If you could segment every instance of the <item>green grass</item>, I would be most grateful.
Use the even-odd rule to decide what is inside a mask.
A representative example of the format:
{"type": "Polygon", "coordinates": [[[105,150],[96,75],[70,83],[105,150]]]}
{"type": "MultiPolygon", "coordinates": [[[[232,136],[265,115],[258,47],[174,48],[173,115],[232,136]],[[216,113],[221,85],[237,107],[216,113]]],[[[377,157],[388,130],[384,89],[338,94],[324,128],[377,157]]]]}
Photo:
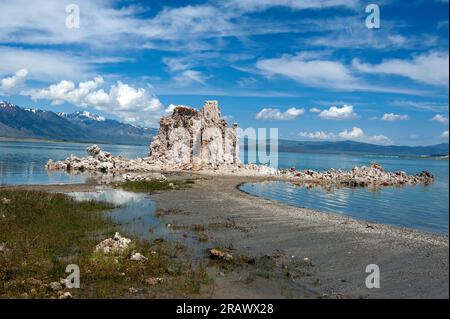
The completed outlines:
{"type": "Polygon", "coordinates": [[[85,202],[80,203],[62,194],[52,194],[39,192],[17,191],[8,191],[0,190],[0,243],[4,244],[7,251],[0,255],[0,297],[18,297],[25,293],[29,294],[31,289],[37,291],[33,294],[37,297],[46,297],[47,291],[40,285],[31,288],[28,282],[31,278],[44,283],[56,281],[65,276],[65,267],[70,263],[76,264],[81,262],[80,257],[90,254],[97,241],[96,236],[109,231],[112,223],[101,216],[98,212],[114,208],[107,203],[85,202]],[[8,203],[2,203],[3,197],[11,201],[8,203]]]}
{"type": "Polygon", "coordinates": [[[190,188],[195,182],[189,179],[187,180],[165,181],[154,180],[146,181],[129,181],[121,183],[116,187],[122,188],[122,189],[127,191],[138,192],[153,193],[159,191],[173,190],[186,188],[190,188]]]}
{"type": "Polygon", "coordinates": [[[68,264],[77,264],[80,268],[81,289],[68,290],[75,298],[168,297],[188,296],[199,293],[202,287],[211,283],[202,265],[194,265],[178,256],[179,247],[167,241],[155,242],[140,241],[132,237],[133,243],[125,253],[118,255],[106,255],[94,252],[95,246],[103,239],[111,236],[115,231],[120,230],[103,212],[114,208],[110,204],[98,202],[77,202],[64,194],[54,194],[34,191],[0,190],[0,245],[4,246],[0,254],[0,298],[45,298],[58,297],[57,293],[48,288],[47,284],[68,277],[64,270],[68,264]],[[130,261],[129,256],[132,251],[138,251],[149,259],[141,262],[130,261]],[[149,285],[146,281],[150,278],[164,278],[163,284],[149,285]],[[137,293],[130,293],[129,288],[137,288],[137,293]]]}

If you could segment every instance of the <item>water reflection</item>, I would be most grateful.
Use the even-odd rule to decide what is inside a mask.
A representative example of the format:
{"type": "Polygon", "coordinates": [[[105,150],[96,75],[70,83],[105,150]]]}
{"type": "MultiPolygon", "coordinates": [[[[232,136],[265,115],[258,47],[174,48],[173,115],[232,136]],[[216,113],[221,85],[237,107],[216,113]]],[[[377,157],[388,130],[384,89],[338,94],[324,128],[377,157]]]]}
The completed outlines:
{"type": "Polygon", "coordinates": [[[154,214],[156,208],[155,204],[147,194],[129,192],[117,189],[106,189],[95,192],[72,192],[67,194],[79,201],[93,200],[111,203],[117,206],[114,210],[107,214],[112,218],[112,220],[119,223],[123,227],[137,236],[144,239],[151,237],[160,237],[169,235],[169,231],[163,222],[158,218],[154,214]]]}
{"type": "Polygon", "coordinates": [[[409,186],[401,188],[395,187],[387,187],[374,189],[368,188],[331,188],[298,186],[287,182],[272,182],[241,184],[240,189],[248,193],[295,206],[308,208],[319,211],[336,213],[345,215],[359,219],[419,229],[424,231],[448,235],[449,216],[448,199],[448,193],[445,188],[435,186],[409,186]]]}
{"type": "Polygon", "coordinates": [[[105,190],[100,190],[96,192],[72,192],[68,194],[74,198],[78,201],[86,201],[93,200],[103,202],[107,202],[117,206],[121,206],[126,205],[135,207],[136,206],[146,207],[149,206],[154,211],[154,206],[153,202],[149,198],[147,199],[145,194],[129,192],[123,190],[117,189],[107,189],[105,190]]]}

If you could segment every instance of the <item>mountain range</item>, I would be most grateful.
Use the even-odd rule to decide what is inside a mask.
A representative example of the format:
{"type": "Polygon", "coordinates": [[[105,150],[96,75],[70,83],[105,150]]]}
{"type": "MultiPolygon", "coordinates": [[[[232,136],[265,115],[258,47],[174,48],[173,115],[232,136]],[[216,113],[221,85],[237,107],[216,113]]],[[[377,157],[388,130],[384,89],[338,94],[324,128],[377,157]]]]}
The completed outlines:
{"type": "Polygon", "coordinates": [[[107,143],[137,145],[149,145],[153,136],[157,133],[157,129],[140,127],[105,118],[86,111],[80,111],[70,114],[27,108],[22,108],[18,106],[4,101],[0,101],[0,136],[14,138],[31,138],[65,141],[107,143]]]}
{"type": "Polygon", "coordinates": [[[365,154],[392,156],[449,156],[449,143],[443,143],[435,145],[425,146],[407,146],[385,145],[379,145],[350,141],[341,141],[327,142],[323,141],[319,142],[307,141],[301,141],[279,140],[279,152],[310,153],[319,153],[338,154],[342,153],[365,154]]]}
{"type": "MultiPolygon", "coordinates": [[[[49,139],[53,140],[100,143],[106,143],[136,145],[149,145],[153,136],[157,134],[158,130],[154,128],[144,128],[105,118],[86,111],[80,111],[69,114],[20,107],[11,103],[0,101],[0,137],[49,139]]],[[[449,144],[445,143],[429,146],[410,146],[378,145],[349,141],[326,142],[279,140],[279,152],[308,153],[344,153],[405,156],[449,156],[449,144]]]]}

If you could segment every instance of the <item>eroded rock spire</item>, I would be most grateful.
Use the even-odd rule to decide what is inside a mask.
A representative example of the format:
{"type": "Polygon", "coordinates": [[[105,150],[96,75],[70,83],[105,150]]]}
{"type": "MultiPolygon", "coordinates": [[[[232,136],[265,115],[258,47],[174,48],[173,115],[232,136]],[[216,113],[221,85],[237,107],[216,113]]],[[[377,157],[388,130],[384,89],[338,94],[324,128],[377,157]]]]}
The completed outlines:
{"type": "Polygon", "coordinates": [[[226,120],[222,118],[219,106],[217,101],[206,101],[202,109],[198,110],[184,106],[180,106],[176,107],[171,115],[166,117],[161,118],[159,133],[153,140],[150,147],[150,157],[152,161],[158,161],[173,165],[189,166],[200,169],[206,166],[215,167],[234,165],[238,165],[241,163],[239,159],[239,144],[237,132],[237,123],[228,128],[226,120]]]}

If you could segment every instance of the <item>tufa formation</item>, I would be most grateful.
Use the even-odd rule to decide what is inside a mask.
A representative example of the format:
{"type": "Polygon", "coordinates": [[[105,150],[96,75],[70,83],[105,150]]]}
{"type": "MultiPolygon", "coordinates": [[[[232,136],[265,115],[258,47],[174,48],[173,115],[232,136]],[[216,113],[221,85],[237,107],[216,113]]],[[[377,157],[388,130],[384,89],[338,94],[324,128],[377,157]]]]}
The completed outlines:
{"type": "Polygon", "coordinates": [[[237,131],[237,123],[229,128],[225,119],[221,118],[220,109],[217,101],[206,101],[203,108],[200,110],[184,106],[179,106],[175,108],[172,115],[161,118],[159,133],[153,140],[150,147],[150,160],[180,167],[197,170],[206,166],[212,168],[217,168],[223,166],[237,165],[241,164],[239,157],[239,145],[237,131]]]}

